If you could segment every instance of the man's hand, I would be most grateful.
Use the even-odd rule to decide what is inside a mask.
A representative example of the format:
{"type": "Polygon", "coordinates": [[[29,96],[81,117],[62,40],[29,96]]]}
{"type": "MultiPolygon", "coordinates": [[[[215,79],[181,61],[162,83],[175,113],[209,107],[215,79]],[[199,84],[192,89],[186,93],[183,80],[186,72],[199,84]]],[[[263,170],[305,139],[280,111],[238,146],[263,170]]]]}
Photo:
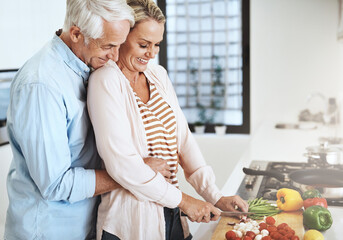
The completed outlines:
{"type": "Polygon", "coordinates": [[[238,212],[242,211],[243,212],[247,212],[249,207],[248,203],[242,199],[242,198],[237,195],[233,196],[225,196],[221,197],[215,205],[217,207],[223,211],[234,211],[238,212]]]}
{"type": "Polygon", "coordinates": [[[167,181],[171,183],[172,181],[170,180],[171,174],[170,167],[167,163],[167,161],[159,158],[149,157],[143,159],[145,163],[146,164],[153,170],[156,172],[160,172],[165,178],[167,181]]]}
{"type": "Polygon", "coordinates": [[[210,221],[215,221],[220,217],[220,213],[219,209],[218,209],[211,204],[194,198],[184,193],[182,193],[182,200],[180,204],[179,205],[180,210],[185,213],[192,222],[196,221],[197,222],[204,222],[208,223],[210,221]],[[213,216],[211,219],[211,212],[213,216]]]}

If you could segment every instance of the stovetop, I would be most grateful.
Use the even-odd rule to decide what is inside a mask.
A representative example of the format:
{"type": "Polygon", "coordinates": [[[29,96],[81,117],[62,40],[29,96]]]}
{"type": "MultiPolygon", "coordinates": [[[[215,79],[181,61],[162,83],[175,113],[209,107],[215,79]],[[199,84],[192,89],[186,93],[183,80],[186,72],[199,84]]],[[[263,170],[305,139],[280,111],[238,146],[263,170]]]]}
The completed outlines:
{"type": "MultiPolygon", "coordinates": [[[[258,176],[246,175],[243,180],[237,192],[242,198],[247,200],[258,197],[264,197],[262,198],[272,201],[277,201],[276,194],[279,188],[291,188],[301,192],[301,190],[296,187],[289,181],[282,182],[272,177],[266,176],[258,176]]],[[[329,168],[343,170],[343,165],[326,165],[324,166],[317,163],[301,162],[279,162],[257,161],[253,161],[249,167],[253,169],[260,170],[268,170],[277,171],[286,174],[290,173],[292,171],[306,169],[324,168],[329,168]]],[[[343,198],[327,198],[328,205],[333,206],[343,206],[343,198]]]]}

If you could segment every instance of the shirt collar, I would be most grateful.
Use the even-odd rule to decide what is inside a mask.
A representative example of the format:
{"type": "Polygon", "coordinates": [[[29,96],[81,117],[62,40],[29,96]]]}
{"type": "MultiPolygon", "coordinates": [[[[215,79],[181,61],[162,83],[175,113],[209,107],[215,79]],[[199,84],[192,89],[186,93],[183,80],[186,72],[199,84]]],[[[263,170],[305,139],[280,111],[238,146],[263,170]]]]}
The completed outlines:
{"type": "Polygon", "coordinates": [[[83,78],[83,80],[85,84],[88,80],[90,73],[90,68],[74,54],[68,46],[56,35],[54,35],[53,39],[55,47],[64,60],[65,63],[78,75],[83,78]]]}

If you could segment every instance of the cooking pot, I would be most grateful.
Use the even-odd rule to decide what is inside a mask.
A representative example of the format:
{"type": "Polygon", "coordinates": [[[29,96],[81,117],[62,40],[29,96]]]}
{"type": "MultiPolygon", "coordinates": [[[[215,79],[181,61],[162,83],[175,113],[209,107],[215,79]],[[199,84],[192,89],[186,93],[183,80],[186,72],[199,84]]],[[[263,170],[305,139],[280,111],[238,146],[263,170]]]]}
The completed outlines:
{"type": "Polygon", "coordinates": [[[306,154],[305,152],[305,156],[307,156],[309,160],[313,160],[316,162],[323,163],[327,163],[332,165],[339,164],[343,164],[343,145],[338,144],[334,145],[330,145],[326,142],[325,142],[323,143],[322,143],[318,146],[311,146],[306,148],[307,152],[306,154]]]}
{"type": "Polygon", "coordinates": [[[303,192],[314,188],[319,190],[324,198],[343,198],[343,170],[327,169],[311,169],[299,170],[293,171],[288,174],[284,174],[276,171],[270,170],[266,171],[256,170],[247,168],[243,168],[243,172],[248,175],[261,175],[266,176],[273,177],[282,182],[290,182],[294,187],[298,188],[303,192]]]}

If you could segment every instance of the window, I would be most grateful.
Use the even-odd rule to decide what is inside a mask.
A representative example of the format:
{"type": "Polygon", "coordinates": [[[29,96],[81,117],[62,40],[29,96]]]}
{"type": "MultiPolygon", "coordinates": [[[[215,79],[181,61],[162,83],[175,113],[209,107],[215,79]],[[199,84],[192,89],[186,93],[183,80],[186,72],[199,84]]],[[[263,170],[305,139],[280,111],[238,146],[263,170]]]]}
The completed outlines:
{"type": "Polygon", "coordinates": [[[202,122],[206,124],[206,132],[214,132],[214,126],[218,124],[227,125],[227,133],[249,133],[250,129],[249,82],[249,0],[159,0],[158,4],[167,17],[165,34],[159,57],[160,63],[167,69],[177,94],[180,105],[183,110],[192,130],[196,122],[202,122]]]}

